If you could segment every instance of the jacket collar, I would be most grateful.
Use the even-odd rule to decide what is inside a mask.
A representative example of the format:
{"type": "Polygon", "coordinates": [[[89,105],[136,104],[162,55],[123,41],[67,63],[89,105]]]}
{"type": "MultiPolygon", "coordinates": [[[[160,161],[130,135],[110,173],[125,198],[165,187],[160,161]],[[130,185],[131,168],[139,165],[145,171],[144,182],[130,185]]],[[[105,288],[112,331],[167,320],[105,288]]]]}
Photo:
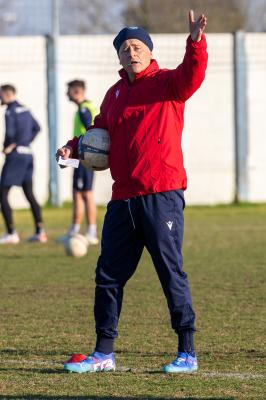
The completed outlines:
{"type": "Polygon", "coordinates": [[[19,104],[17,100],[14,100],[14,101],[8,104],[7,105],[7,109],[9,109],[13,107],[18,105],[19,104]]]}
{"type": "MultiPolygon", "coordinates": [[[[159,67],[157,61],[154,59],[152,59],[150,65],[144,70],[137,74],[136,75],[134,81],[132,82],[133,84],[136,80],[149,75],[153,73],[154,72],[159,70],[159,67]]],[[[128,76],[126,71],[123,67],[120,71],[119,69],[119,74],[123,80],[125,80],[128,84],[128,76]]]]}

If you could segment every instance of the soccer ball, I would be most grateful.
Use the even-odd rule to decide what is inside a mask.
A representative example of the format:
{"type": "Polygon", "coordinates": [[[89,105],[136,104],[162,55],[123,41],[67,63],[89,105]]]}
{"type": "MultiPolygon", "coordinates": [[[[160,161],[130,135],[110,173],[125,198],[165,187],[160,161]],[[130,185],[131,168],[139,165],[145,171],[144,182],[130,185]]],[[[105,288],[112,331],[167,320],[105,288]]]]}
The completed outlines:
{"type": "Polygon", "coordinates": [[[78,144],[78,148],[79,158],[82,165],[87,169],[91,168],[97,170],[104,170],[109,168],[108,156],[110,147],[110,139],[108,131],[104,129],[98,128],[94,128],[87,131],[79,140],[78,144]]]}
{"type": "Polygon", "coordinates": [[[87,240],[84,235],[79,234],[75,234],[67,239],[64,244],[65,250],[67,255],[72,256],[78,258],[85,256],[87,253],[88,246],[89,244],[87,240]]]}

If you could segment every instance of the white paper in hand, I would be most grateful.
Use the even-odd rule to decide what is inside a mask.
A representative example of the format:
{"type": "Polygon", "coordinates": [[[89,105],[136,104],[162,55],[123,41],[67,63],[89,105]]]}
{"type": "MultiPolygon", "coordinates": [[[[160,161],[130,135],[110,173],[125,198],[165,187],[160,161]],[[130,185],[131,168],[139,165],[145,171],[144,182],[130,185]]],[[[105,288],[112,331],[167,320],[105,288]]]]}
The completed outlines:
{"type": "Polygon", "coordinates": [[[58,164],[63,166],[68,167],[78,168],[79,164],[79,160],[77,159],[70,158],[66,159],[62,159],[64,158],[60,156],[58,162],[58,164]]]}

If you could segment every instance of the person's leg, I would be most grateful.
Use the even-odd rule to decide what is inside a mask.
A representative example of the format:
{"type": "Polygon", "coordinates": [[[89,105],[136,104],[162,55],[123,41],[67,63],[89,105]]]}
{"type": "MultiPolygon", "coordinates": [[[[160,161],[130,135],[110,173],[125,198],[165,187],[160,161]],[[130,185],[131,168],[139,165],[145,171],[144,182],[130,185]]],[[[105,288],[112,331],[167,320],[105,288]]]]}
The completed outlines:
{"type": "Polygon", "coordinates": [[[98,244],[99,242],[97,235],[97,224],[96,220],[97,216],[97,210],[92,189],[93,188],[94,172],[92,169],[87,169],[83,166],[83,196],[85,208],[87,229],[86,232],[86,237],[90,244],[98,244]]]}
{"type": "Polygon", "coordinates": [[[194,324],[195,320],[195,314],[193,310],[188,280],[186,274],[183,270],[182,248],[184,224],[183,213],[183,209],[185,204],[182,191],[171,191],[150,195],[143,197],[143,227],[145,234],[145,243],[147,248],[151,255],[158,275],[166,297],[171,317],[172,327],[178,335],[179,339],[178,347],[178,351],[189,353],[194,352],[193,333],[195,330],[194,324]]]}
{"type": "Polygon", "coordinates": [[[94,310],[96,326],[97,339],[95,351],[108,354],[112,352],[114,340],[117,336],[117,327],[122,305],[123,293],[123,289],[127,281],[133,274],[137,266],[143,250],[143,240],[141,232],[138,228],[136,203],[131,205],[129,201],[111,201],[108,206],[103,226],[101,246],[101,254],[97,263],[96,274],[95,306],[94,310]]]}
{"type": "Polygon", "coordinates": [[[2,185],[0,185],[0,203],[3,216],[6,227],[7,233],[3,235],[0,239],[0,245],[5,244],[15,244],[19,243],[20,240],[18,235],[16,231],[15,230],[12,213],[12,210],[9,204],[8,199],[8,195],[10,188],[2,185]]]}
{"type": "Polygon", "coordinates": [[[96,274],[95,304],[94,309],[97,339],[95,349],[92,355],[88,357],[78,354],[71,357],[64,365],[65,370],[73,372],[88,372],[107,371],[115,369],[115,361],[113,351],[114,340],[117,336],[117,327],[122,305],[123,293],[123,289],[127,281],[135,271],[143,250],[143,241],[141,233],[133,219],[136,217],[136,208],[131,210],[129,201],[111,201],[108,205],[103,227],[101,247],[102,251],[97,263],[96,274]]]}
{"type": "Polygon", "coordinates": [[[14,226],[12,210],[9,203],[8,199],[8,195],[10,188],[11,187],[6,187],[0,186],[0,199],[1,209],[6,227],[7,233],[10,234],[14,233],[15,229],[14,226]]]}
{"type": "Polygon", "coordinates": [[[21,174],[25,173],[24,172],[24,164],[21,162],[22,166],[19,170],[17,167],[17,159],[11,155],[6,158],[1,172],[0,187],[0,198],[1,208],[4,220],[6,226],[7,234],[13,234],[15,231],[12,210],[9,203],[8,199],[8,195],[10,190],[12,186],[16,185],[20,185],[21,174]]]}
{"type": "Polygon", "coordinates": [[[83,197],[85,205],[86,217],[86,221],[88,226],[92,225],[96,225],[96,212],[97,212],[93,194],[92,190],[88,191],[84,191],[83,193],[83,197]]]}
{"type": "Polygon", "coordinates": [[[33,190],[33,185],[32,180],[25,182],[22,184],[22,188],[25,196],[30,205],[34,221],[36,234],[40,233],[44,228],[43,227],[43,221],[41,211],[41,209],[34,195],[33,190]]]}
{"type": "Polygon", "coordinates": [[[78,168],[74,170],[73,177],[73,189],[72,196],[73,200],[72,217],[72,224],[68,232],[68,235],[72,236],[73,235],[79,233],[82,222],[84,215],[84,209],[85,207],[83,198],[84,182],[84,167],[80,164],[78,168]]]}
{"type": "Polygon", "coordinates": [[[72,226],[69,232],[72,235],[78,233],[80,229],[82,222],[84,214],[84,204],[83,195],[81,191],[74,189],[73,190],[73,209],[72,222],[72,226]]]}
{"type": "Polygon", "coordinates": [[[31,210],[34,221],[35,229],[35,234],[28,239],[28,240],[33,242],[33,241],[45,243],[47,242],[47,235],[44,229],[44,225],[41,210],[41,208],[36,199],[33,192],[33,185],[32,180],[27,181],[23,182],[22,187],[25,196],[30,205],[31,210]]]}
{"type": "Polygon", "coordinates": [[[98,244],[97,233],[97,229],[96,216],[97,212],[96,205],[94,199],[93,192],[94,191],[90,190],[89,191],[85,191],[83,192],[83,196],[85,207],[86,219],[87,225],[87,229],[86,236],[89,241],[90,244],[98,244]]]}

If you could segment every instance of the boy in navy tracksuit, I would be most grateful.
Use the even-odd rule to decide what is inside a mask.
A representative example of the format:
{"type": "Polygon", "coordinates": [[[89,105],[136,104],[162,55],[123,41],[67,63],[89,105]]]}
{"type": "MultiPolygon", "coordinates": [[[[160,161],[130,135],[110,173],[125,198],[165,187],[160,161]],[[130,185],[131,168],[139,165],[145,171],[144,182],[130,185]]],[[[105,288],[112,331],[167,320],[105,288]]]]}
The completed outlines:
{"type": "MultiPolygon", "coordinates": [[[[115,370],[115,362],[113,350],[114,341],[117,336],[117,326],[122,306],[123,290],[126,283],[135,271],[144,247],[149,251],[166,297],[171,319],[172,327],[178,335],[178,353],[176,359],[164,367],[164,372],[182,373],[196,371],[198,367],[193,340],[195,316],[192,305],[187,274],[182,270],[183,210],[185,204],[183,195],[187,182],[183,161],[181,142],[184,117],[184,104],[200,86],[204,79],[207,62],[206,40],[203,32],[207,22],[203,14],[195,22],[192,10],[189,15],[190,33],[183,62],[175,70],[160,69],[156,61],[152,57],[153,42],[147,32],[137,27],[126,27],[119,32],[113,43],[123,68],[119,72],[121,79],[109,89],[103,101],[99,115],[94,119],[94,127],[108,129],[110,137],[109,167],[114,180],[112,198],[108,205],[102,233],[101,252],[96,269],[95,314],[97,339],[95,350],[89,357],[82,355],[74,355],[66,363],[64,368],[68,371],[79,372],[93,372],[115,370]]],[[[58,155],[65,157],[77,157],[77,139],[73,139],[64,147],[58,150],[58,155]]]]}
{"type": "Polygon", "coordinates": [[[3,152],[6,157],[4,165],[2,170],[0,184],[0,200],[1,208],[7,231],[5,235],[0,238],[0,244],[16,244],[21,240],[15,229],[10,205],[8,201],[8,194],[12,186],[21,186],[30,205],[35,224],[35,234],[28,241],[47,242],[47,236],[44,230],[40,207],[33,193],[32,183],[33,165],[33,157],[31,152],[30,145],[40,130],[40,126],[27,109],[16,100],[16,90],[13,85],[8,84],[0,86],[0,99],[2,105],[7,105],[5,116],[6,131],[3,146],[3,152]]]}

